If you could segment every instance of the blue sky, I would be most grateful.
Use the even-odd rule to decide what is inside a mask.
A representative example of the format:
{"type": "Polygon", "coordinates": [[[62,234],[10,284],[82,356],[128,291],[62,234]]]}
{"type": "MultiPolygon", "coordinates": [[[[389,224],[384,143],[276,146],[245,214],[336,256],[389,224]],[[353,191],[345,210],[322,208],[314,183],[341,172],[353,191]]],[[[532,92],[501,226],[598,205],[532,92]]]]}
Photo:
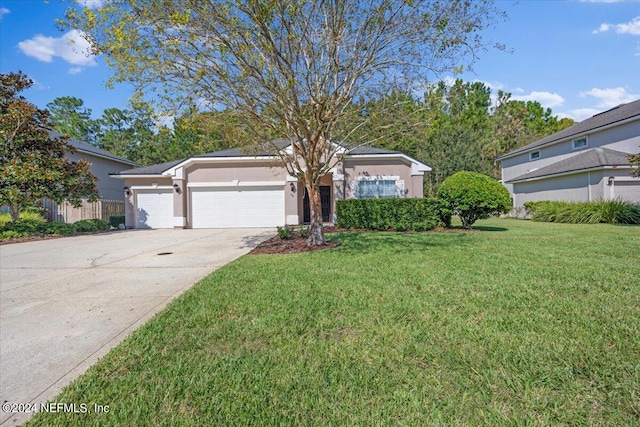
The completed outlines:
{"type": "MultiPolygon", "coordinates": [[[[491,50],[481,55],[472,72],[466,72],[460,77],[468,81],[483,81],[494,90],[501,89],[512,94],[515,99],[536,100],[556,114],[582,120],[616,105],[640,98],[640,2],[607,0],[595,1],[526,1],[498,1],[497,6],[507,12],[509,20],[484,33],[486,39],[506,44],[510,52],[491,50]]],[[[87,46],[77,31],[60,31],[56,26],[56,18],[61,18],[69,2],[34,0],[0,0],[0,73],[21,70],[36,82],[34,87],[25,93],[27,99],[42,108],[57,97],[72,96],[82,99],[98,118],[106,107],[126,108],[131,89],[125,85],[108,90],[104,85],[111,71],[100,57],[89,57],[81,52],[87,46]],[[68,39],[76,39],[75,43],[69,44],[68,39]]],[[[99,6],[105,0],[79,0],[90,7],[99,6]]]]}

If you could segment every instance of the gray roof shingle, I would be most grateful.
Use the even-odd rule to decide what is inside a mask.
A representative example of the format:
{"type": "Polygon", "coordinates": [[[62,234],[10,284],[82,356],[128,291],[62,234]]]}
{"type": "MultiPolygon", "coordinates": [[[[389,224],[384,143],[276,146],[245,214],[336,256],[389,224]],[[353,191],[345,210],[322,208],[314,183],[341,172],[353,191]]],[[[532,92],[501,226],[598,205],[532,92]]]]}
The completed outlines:
{"type": "Polygon", "coordinates": [[[529,151],[533,149],[548,145],[606,126],[635,117],[640,118],[640,100],[625,103],[604,112],[597,114],[592,117],[546,137],[512,151],[497,158],[499,160],[529,151]]]}
{"type": "MultiPolygon", "coordinates": [[[[67,141],[71,146],[78,150],[103,157],[133,166],[139,165],[132,161],[102,149],[90,144],[84,142],[69,138],[67,141]]],[[[63,136],[63,134],[57,131],[48,129],[51,140],[63,136]]]]}
{"type": "Polygon", "coordinates": [[[182,159],[154,165],[126,170],[121,171],[112,175],[116,176],[119,175],[160,175],[167,170],[186,160],[187,159],[182,159]]]}
{"type": "Polygon", "coordinates": [[[601,147],[597,147],[560,161],[525,174],[505,182],[509,183],[555,175],[563,173],[571,172],[607,166],[629,166],[628,160],[629,154],[601,147]]]}

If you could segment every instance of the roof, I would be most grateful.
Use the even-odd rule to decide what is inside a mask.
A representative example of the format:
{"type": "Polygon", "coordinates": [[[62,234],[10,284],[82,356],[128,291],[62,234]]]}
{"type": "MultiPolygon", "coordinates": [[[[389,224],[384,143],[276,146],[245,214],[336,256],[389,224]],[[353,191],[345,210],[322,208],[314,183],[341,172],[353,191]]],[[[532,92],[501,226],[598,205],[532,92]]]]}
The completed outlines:
{"type": "MultiPolygon", "coordinates": [[[[275,145],[281,149],[288,147],[292,142],[288,140],[280,139],[272,142],[262,150],[251,152],[237,148],[227,149],[193,156],[192,158],[224,158],[247,157],[259,157],[274,156],[273,152],[269,152],[269,148],[275,145]]],[[[160,175],[178,165],[189,159],[178,160],[144,167],[121,171],[112,175],[116,176],[121,175],[160,175]]],[[[393,151],[375,147],[365,146],[358,146],[348,151],[350,155],[384,155],[393,154],[400,155],[404,153],[397,151],[393,151]]],[[[348,149],[348,145],[340,143],[340,145],[348,149]]]]}
{"type": "Polygon", "coordinates": [[[182,159],[149,166],[120,171],[120,172],[112,174],[110,175],[160,175],[167,170],[186,160],[187,159],[182,159]]]}
{"type": "MultiPolygon", "coordinates": [[[[118,162],[124,163],[131,166],[138,166],[137,163],[123,157],[118,156],[108,151],[102,149],[90,144],[84,142],[69,138],[67,142],[78,151],[83,152],[112,160],[118,162]]],[[[51,139],[59,138],[64,136],[63,134],[57,131],[48,129],[49,134],[51,139]]]]}
{"type": "Polygon", "coordinates": [[[629,166],[628,158],[629,154],[605,148],[597,147],[583,152],[579,154],[552,164],[535,170],[505,182],[509,183],[528,180],[579,171],[610,166],[629,166]]]}
{"type": "Polygon", "coordinates": [[[635,101],[620,105],[611,109],[595,115],[585,120],[530,144],[526,145],[497,158],[497,160],[501,160],[510,157],[544,146],[549,145],[595,130],[637,117],[640,120],[640,99],[635,101]]]}

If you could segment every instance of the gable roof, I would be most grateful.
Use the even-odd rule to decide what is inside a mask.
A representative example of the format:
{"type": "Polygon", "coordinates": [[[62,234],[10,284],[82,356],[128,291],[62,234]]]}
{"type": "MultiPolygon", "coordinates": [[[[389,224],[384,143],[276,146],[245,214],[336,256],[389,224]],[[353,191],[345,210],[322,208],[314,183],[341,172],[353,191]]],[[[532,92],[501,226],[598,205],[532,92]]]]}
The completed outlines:
{"type": "Polygon", "coordinates": [[[560,174],[575,173],[582,171],[611,166],[629,166],[628,158],[629,154],[601,147],[597,147],[583,152],[579,154],[552,164],[535,170],[507,181],[507,183],[526,181],[560,174]]]}
{"type": "MultiPolygon", "coordinates": [[[[121,171],[110,175],[115,176],[125,176],[162,175],[174,168],[192,159],[226,159],[247,157],[248,158],[254,158],[259,157],[266,158],[274,156],[273,152],[268,152],[267,146],[265,149],[258,152],[248,152],[238,148],[227,149],[214,152],[197,155],[189,158],[138,168],[121,171]]],[[[368,156],[373,155],[390,156],[401,156],[414,162],[417,162],[420,170],[429,171],[432,169],[398,151],[393,151],[375,147],[365,146],[358,146],[350,150],[348,144],[337,143],[342,147],[344,147],[349,155],[358,156],[368,156]]],[[[270,142],[281,149],[285,149],[292,144],[290,140],[281,139],[270,142]]]]}
{"type": "Polygon", "coordinates": [[[635,101],[620,105],[611,109],[595,115],[585,120],[539,140],[512,151],[497,158],[496,160],[501,160],[544,146],[549,145],[601,128],[606,127],[635,118],[640,119],[640,99],[635,101]]]}
{"type": "MultiPolygon", "coordinates": [[[[122,163],[132,166],[139,166],[137,163],[123,157],[119,156],[90,144],[80,141],[74,139],[68,138],[67,142],[79,152],[93,155],[111,160],[122,163]]],[[[64,136],[63,134],[57,131],[48,129],[49,135],[51,139],[59,138],[64,136]]]]}

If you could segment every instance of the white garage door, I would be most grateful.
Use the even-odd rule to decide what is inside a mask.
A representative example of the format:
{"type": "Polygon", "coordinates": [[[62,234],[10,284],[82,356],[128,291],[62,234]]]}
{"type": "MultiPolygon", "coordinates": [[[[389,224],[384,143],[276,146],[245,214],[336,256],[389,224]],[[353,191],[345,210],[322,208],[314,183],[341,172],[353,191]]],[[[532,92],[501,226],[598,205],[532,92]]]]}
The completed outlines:
{"type": "Polygon", "coordinates": [[[640,181],[616,181],[614,185],[614,197],[620,199],[636,203],[640,203],[640,181]]]}
{"type": "Polygon", "coordinates": [[[191,194],[192,228],[231,228],[254,227],[273,227],[283,225],[285,221],[284,202],[284,193],[283,187],[247,187],[192,189],[191,194]]]}
{"type": "Polygon", "coordinates": [[[136,196],[136,228],[173,228],[173,195],[172,190],[157,189],[159,190],[138,190],[136,196]]]}

